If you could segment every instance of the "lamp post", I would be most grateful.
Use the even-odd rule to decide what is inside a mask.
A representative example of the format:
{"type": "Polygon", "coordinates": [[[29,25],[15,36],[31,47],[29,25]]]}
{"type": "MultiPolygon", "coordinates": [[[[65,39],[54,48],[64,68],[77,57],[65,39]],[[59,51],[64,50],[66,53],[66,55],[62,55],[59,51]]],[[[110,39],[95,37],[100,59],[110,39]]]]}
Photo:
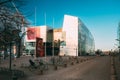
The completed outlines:
{"type": "Polygon", "coordinates": [[[10,47],[10,58],[9,62],[10,60],[9,65],[9,69],[11,72],[12,68],[11,66],[12,62],[12,44],[14,44],[14,41],[12,41],[9,43],[10,47]]]}
{"type": "Polygon", "coordinates": [[[11,70],[11,62],[12,64],[11,56],[12,54],[11,49],[12,43],[10,41],[9,45],[10,43],[10,57],[9,68],[10,72],[11,70]]]}
{"type": "Polygon", "coordinates": [[[77,46],[75,50],[76,50],[76,59],[77,57],[77,46]]]}
{"type": "Polygon", "coordinates": [[[76,51],[76,59],[78,55],[77,51],[78,51],[77,47],[73,49],[76,51]]]}

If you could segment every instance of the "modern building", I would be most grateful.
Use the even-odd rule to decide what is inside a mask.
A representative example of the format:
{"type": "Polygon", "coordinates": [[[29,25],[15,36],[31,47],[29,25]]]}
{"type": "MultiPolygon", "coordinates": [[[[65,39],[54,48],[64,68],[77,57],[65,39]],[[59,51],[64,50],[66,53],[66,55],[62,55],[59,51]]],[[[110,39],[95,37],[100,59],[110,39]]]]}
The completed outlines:
{"type": "Polygon", "coordinates": [[[54,35],[53,36],[54,40],[53,38],[54,42],[54,44],[53,45],[55,49],[54,48],[56,55],[62,55],[63,51],[62,53],[62,50],[59,49],[61,49],[60,45],[63,45],[64,41],[66,37],[65,36],[65,32],[61,30],[63,29],[61,28],[57,28],[59,29],[54,29],[54,34],[53,32],[54,35]]]}
{"type": "Polygon", "coordinates": [[[33,53],[35,53],[35,49],[36,43],[35,45],[36,41],[36,37],[44,39],[43,40],[45,46],[45,42],[46,44],[47,45],[51,45],[53,41],[53,29],[47,26],[33,26],[35,27],[30,27],[26,28],[27,34],[25,37],[25,43],[26,51],[28,54],[33,53]]]}
{"type": "Polygon", "coordinates": [[[59,54],[61,54],[73,56],[88,55],[94,54],[95,47],[94,40],[93,36],[92,35],[85,25],[83,23],[78,17],[67,15],[64,16],[63,28],[62,28],[63,30],[61,31],[65,32],[64,46],[62,46],[60,50],[61,50],[62,53],[59,54]]]}
{"type": "Polygon", "coordinates": [[[34,52],[35,49],[36,37],[42,38],[45,45],[46,42],[47,46],[46,48],[47,54],[48,55],[62,55],[75,56],[86,55],[90,55],[94,54],[95,46],[94,39],[92,35],[88,29],[78,17],[67,15],[64,16],[63,26],[64,27],[62,27],[58,29],[54,29],[54,30],[51,28],[47,26],[41,26],[29,27],[26,29],[27,33],[25,40],[26,40],[26,50],[28,50],[28,53],[33,52],[34,52]],[[48,47],[50,48],[47,48],[48,47]]]}
{"type": "Polygon", "coordinates": [[[58,39],[63,40],[63,39],[62,35],[63,36],[62,32],[62,28],[58,28],[60,29],[54,29],[54,40],[60,40],[58,39]]]}

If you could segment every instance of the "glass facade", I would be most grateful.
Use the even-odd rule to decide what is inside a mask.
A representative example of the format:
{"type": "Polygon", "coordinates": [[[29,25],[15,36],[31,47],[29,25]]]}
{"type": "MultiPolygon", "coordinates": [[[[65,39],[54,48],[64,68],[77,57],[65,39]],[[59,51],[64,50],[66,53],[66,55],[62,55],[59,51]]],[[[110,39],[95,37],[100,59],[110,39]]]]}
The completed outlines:
{"type": "Polygon", "coordinates": [[[95,46],[94,39],[92,35],[85,25],[84,25],[80,19],[78,21],[78,43],[79,41],[78,46],[78,55],[89,55],[94,54],[95,46]]]}

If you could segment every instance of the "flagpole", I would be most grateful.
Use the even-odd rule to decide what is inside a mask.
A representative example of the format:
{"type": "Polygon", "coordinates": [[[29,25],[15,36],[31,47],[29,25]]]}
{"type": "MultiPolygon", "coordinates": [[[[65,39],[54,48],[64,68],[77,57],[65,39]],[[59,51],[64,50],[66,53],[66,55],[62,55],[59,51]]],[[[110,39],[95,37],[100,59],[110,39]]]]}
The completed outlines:
{"type": "Polygon", "coordinates": [[[52,56],[54,57],[54,17],[53,20],[53,49],[52,52],[53,50],[52,54],[53,52],[52,56]]]}
{"type": "Polygon", "coordinates": [[[19,12],[16,6],[12,0],[11,2],[17,13],[19,13],[19,12]]]}
{"type": "Polygon", "coordinates": [[[46,36],[45,47],[45,61],[46,59],[46,49],[47,37],[47,31],[46,20],[46,13],[43,15],[45,16],[45,20],[46,32],[46,36]]]}
{"type": "Polygon", "coordinates": [[[36,25],[36,6],[35,8],[35,27],[36,25]]]}
{"type": "MultiPolygon", "coordinates": [[[[35,52],[34,52],[36,56],[36,31],[35,33],[35,52]]],[[[35,17],[34,15],[35,19],[35,24],[34,29],[36,25],[36,6],[35,8],[35,17]]],[[[36,57],[35,56],[35,58],[36,58],[36,57]]]]}

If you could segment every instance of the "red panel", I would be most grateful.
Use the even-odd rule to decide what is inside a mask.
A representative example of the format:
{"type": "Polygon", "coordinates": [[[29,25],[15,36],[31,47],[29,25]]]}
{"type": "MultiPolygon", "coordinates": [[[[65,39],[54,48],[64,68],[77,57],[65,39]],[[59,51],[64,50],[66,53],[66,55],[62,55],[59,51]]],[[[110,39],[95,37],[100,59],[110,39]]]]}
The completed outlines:
{"type": "Polygon", "coordinates": [[[40,37],[40,27],[29,27],[31,28],[27,28],[27,40],[35,40],[37,38],[35,37],[40,37]]]}
{"type": "Polygon", "coordinates": [[[44,57],[45,56],[44,51],[43,39],[41,38],[36,38],[36,57],[44,57]]]}

